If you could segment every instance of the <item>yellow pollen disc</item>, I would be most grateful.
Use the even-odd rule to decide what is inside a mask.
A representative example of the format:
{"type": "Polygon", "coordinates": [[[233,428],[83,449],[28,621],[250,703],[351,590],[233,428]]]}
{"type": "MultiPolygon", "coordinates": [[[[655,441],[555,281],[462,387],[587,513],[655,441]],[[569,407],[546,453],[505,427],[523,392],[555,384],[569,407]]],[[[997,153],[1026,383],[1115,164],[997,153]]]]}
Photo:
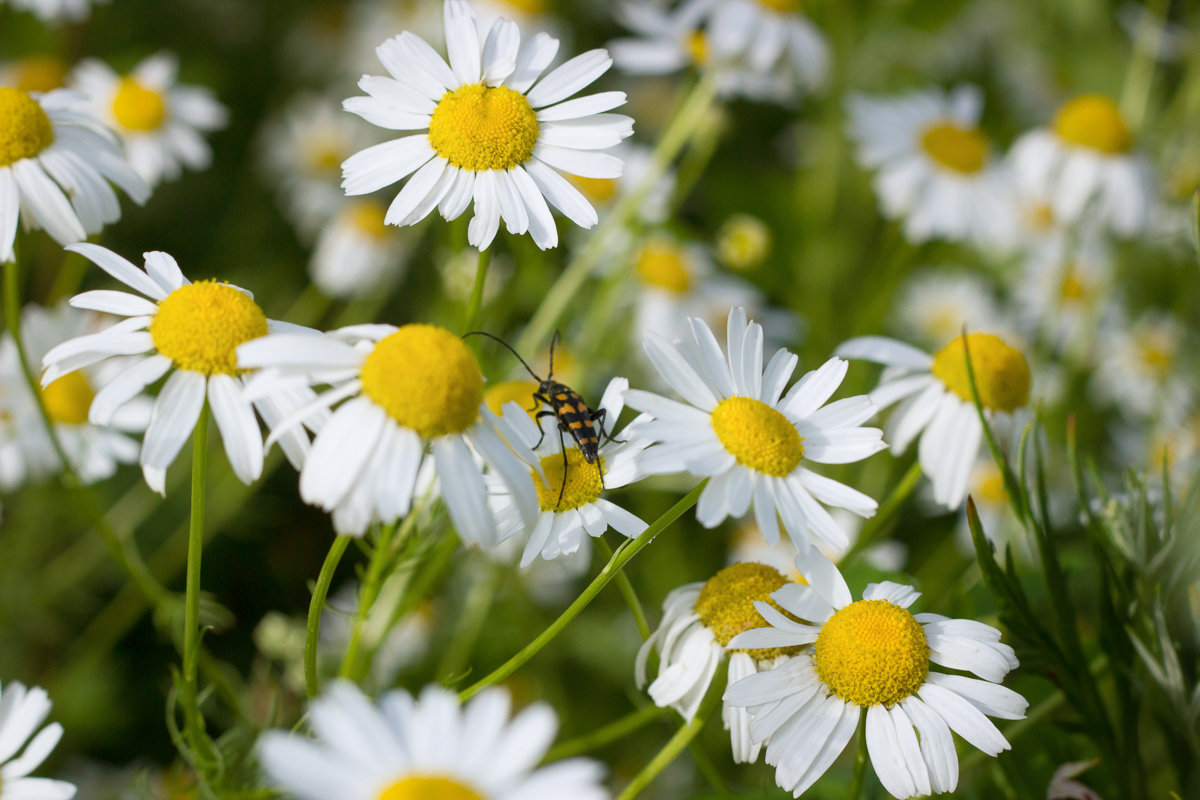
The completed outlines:
{"type": "Polygon", "coordinates": [[[1124,153],[1132,149],[1132,136],[1121,116],[1116,103],[1104,95],[1088,94],[1073,99],[1060,107],[1053,121],[1053,129],[1060,138],[1069,143],[1111,155],[1124,153]]]}
{"type": "Polygon", "coordinates": [[[760,4],[770,9],[781,12],[790,12],[798,10],[800,3],[796,0],[759,0],[760,4]]]}
{"type": "MultiPolygon", "coordinates": [[[[967,343],[982,405],[987,409],[1010,412],[1025,405],[1028,401],[1031,379],[1029,368],[1023,355],[995,335],[983,333],[967,334],[967,343]]],[[[962,336],[954,339],[935,355],[931,371],[952,392],[968,403],[973,401],[962,336]]]]}
{"type": "Polygon", "coordinates": [[[722,262],[735,270],[749,270],[761,264],[769,254],[771,243],[770,230],[762,220],[746,214],[735,214],[722,226],[717,235],[717,250],[722,262]]]}
{"type": "Polygon", "coordinates": [[[55,138],[52,124],[40,104],[25,91],[0,86],[0,167],[6,167],[20,160],[33,157],[51,145],[55,138]]]}
{"type": "Polygon", "coordinates": [[[578,449],[566,449],[567,458],[565,487],[563,482],[564,468],[562,453],[554,453],[540,459],[548,483],[543,483],[536,470],[531,472],[541,511],[565,511],[574,509],[595,501],[602,492],[601,474],[603,470],[602,459],[595,463],[587,463],[578,449]],[[560,491],[563,498],[559,502],[560,491]]]}
{"type": "Polygon", "coordinates": [[[356,231],[375,239],[382,239],[388,234],[388,228],[384,221],[386,214],[386,207],[379,203],[371,200],[363,200],[353,203],[345,212],[346,218],[356,231]]]}
{"type": "Polygon", "coordinates": [[[532,398],[533,393],[537,391],[539,387],[537,383],[527,380],[511,380],[490,385],[484,393],[484,401],[489,409],[497,415],[501,415],[503,405],[511,401],[519,404],[532,418],[537,409],[530,410],[534,405],[532,398]]]}
{"type": "Polygon", "coordinates": [[[1033,228],[1038,231],[1049,231],[1053,226],[1055,222],[1055,215],[1053,209],[1050,205],[1043,203],[1035,203],[1025,209],[1024,214],[1027,223],[1033,228]]]}
{"type": "Polygon", "coordinates": [[[413,775],[401,779],[385,788],[378,796],[376,800],[486,800],[481,794],[454,778],[439,776],[413,775]]]}
{"type": "Polygon", "coordinates": [[[710,54],[708,39],[702,31],[698,30],[689,33],[686,43],[686,51],[693,64],[697,66],[703,66],[707,64],[710,54]]]}
{"type": "Polygon", "coordinates": [[[47,92],[64,86],[67,69],[66,64],[58,59],[47,56],[36,56],[22,60],[15,68],[14,80],[16,88],[28,92],[47,92]]]}
{"type": "MultiPolygon", "coordinates": [[[[766,627],[767,623],[753,605],[755,601],[765,602],[787,615],[768,595],[790,582],[774,568],[763,564],[745,562],[732,565],[721,570],[704,584],[694,608],[701,621],[713,634],[718,643],[724,646],[737,635],[751,629],[766,627]]],[[[778,648],[740,649],[733,652],[744,652],[759,660],[769,660],[781,655],[790,655],[800,651],[800,646],[778,648]]]]}
{"type": "Polygon", "coordinates": [[[342,162],[346,159],[347,155],[340,143],[332,140],[313,140],[303,147],[303,160],[309,170],[315,173],[328,173],[339,171],[342,162]]]}
{"type": "Polygon", "coordinates": [[[125,129],[138,132],[155,130],[160,127],[166,115],[166,106],[164,96],[156,90],[144,86],[132,78],[123,77],[112,102],[112,112],[117,122],[125,129]]]}
{"type": "Polygon", "coordinates": [[[1175,358],[1175,344],[1170,336],[1156,331],[1148,330],[1142,332],[1137,336],[1136,347],[1141,360],[1151,371],[1161,374],[1166,374],[1173,365],[1175,358]]]}
{"type": "Polygon", "coordinates": [[[981,472],[972,493],[979,499],[993,506],[1007,505],[1008,497],[1002,473],[993,463],[989,463],[981,472]]]}
{"type": "Polygon", "coordinates": [[[930,650],[922,627],[908,611],[885,600],[861,600],[853,603],[838,611],[823,625],[815,644],[814,663],[817,676],[838,697],[862,707],[878,705],[889,707],[916,693],[928,675],[930,650]]]}
{"type": "Polygon", "coordinates": [[[394,333],[380,341],[364,361],[361,371],[363,393],[385,410],[394,421],[426,438],[461,433],[477,421],[483,394],[482,376],[475,357],[459,337],[440,327],[424,324],[409,324],[401,327],[394,333]]]}
{"type": "Polygon", "coordinates": [[[731,397],[720,402],[712,413],[712,426],[723,446],[740,464],[760,472],[779,477],[789,475],[802,460],[804,452],[803,440],[793,425],[783,414],[758,400],[745,397],[731,397]]]}
{"type": "Polygon", "coordinates": [[[491,88],[478,84],[471,84],[446,93],[437,104],[430,121],[429,140],[434,150],[453,165],[470,171],[505,170],[525,163],[531,156],[539,134],[539,127],[535,112],[523,94],[504,86],[491,88]]]}
{"type": "Polygon", "coordinates": [[[638,254],[635,266],[640,277],[647,284],[678,294],[685,294],[691,288],[692,278],[681,249],[670,241],[664,240],[652,240],[643,245],[638,254]]]}
{"type": "Polygon", "coordinates": [[[572,175],[571,180],[589,199],[598,204],[606,204],[615,197],[618,187],[618,180],[612,179],[590,178],[572,175]]]}
{"type": "Polygon", "coordinates": [[[921,145],[928,156],[944,168],[963,174],[972,174],[980,171],[987,162],[988,154],[987,140],[976,127],[959,125],[953,122],[943,121],[926,129],[921,138],[921,145]]]}
{"type": "Polygon", "coordinates": [[[546,0],[501,0],[507,5],[517,10],[527,14],[540,14],[545,12],[547,5],[546,0]]]}
{"type": "Polygon", "coordinates": [[[1079,270],[1073,268],[1068,271],[1060,287],[1060,299],[1069,302],[1077,302],[1085,300],[1090,296],[1092,288],[1079,270]]]}
{"type": "Polygon", "coordinates": [[[208,280],[182,286],[160,302],[150,327],[153,343],[159,353],[171,359],[176,367],[205,374],[238,374],[236,348],[243,343],[266,335],[268,331],[265,315],[258,305],[244,292],[228,284],[208,280]]]}
{"type": "Polygon", "coordinates": [[[48,414],[53,421],[68,425],[81,425],[87,422],[89,409],[95,393],[88,381],[81,371],[73,371],[56,380],[41,390],[44,405],[48,414]]]}

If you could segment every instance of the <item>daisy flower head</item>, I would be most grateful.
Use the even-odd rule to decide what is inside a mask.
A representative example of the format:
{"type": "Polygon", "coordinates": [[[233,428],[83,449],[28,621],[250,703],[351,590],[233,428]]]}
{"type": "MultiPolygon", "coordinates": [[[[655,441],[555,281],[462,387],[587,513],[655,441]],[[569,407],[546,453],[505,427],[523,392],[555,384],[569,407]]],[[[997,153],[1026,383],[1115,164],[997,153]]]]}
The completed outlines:
{"type": "Polygon", "coordinates": [[[945,342],[959,335],[966,323],[992,330],[1000,329],[1002,316],[993,288],[987,279],[975,272],[956,272],[928,271],[919,274],[907,283],[896,305],[896,317],[901,331],[921,342],[932,344],[945,342]]]}
{"type": "MultiPolygon", "coordinates": [[[[724,568],[707,581],[683,585],[669,593],[663,604],[663,616],[659,626],[640,648],[635,665],[637,685],[642,688],[647,682],[647,663],[651,652],[657,652],[660,660],[657,676],[646,690],[657,706],[675,708],[688,722],[695,716],[721,662],[728,658],[728,685],[757,672],[770,669],[782,660],[799,652],[799,647],[726,650],[726,646],[740,633],[762,627],[765,621],[754,605],[759,601],[780,610],[769,595],[792,582],[773,567],[761,563],[739,562],[724,568]]],[[[752,742],[749,729],[750,717],[745,709],[725,704],[722,713],[725,728],[730,731],[734,760],[740,764],[756,761],[762,742],[752,742]]]]}
{"type": "Polygon", "coordinates": [[[489,509],[482,466],[485,462],[505,482],[526,525],[534,520],[538,503],[527,469],[498,434],[495,417],[483,402],[483,378],[474,355],[458,335],[430,324],[350,326],[321,336],[284,333],[246,344],[238,350],[239,366],[266,370],[253,388],[253,396],[267,396],[298,384],[329,386],[316,400],[274,424],[268,441],[295,433],[314,413],[337,406],[317,432],[300,474],[300,498],[331,513],[338,534],[363,535],[373,522],[389,523],[407,514],[417,491],[428,447],[444,504],[463,541],[493,547],[498,541],[497,524],[489,509]]]}
{"type": "Polygon", "coordinates": [[[1182,366],[1187,350],[1187,329],[1173,314],[1153,308],[1131,320],[1121,310],[1111,309],[1101,320],[1096,333],[1098,361],[1090,383],[1099,397],[1116,405],[1124,416],[1131,418],[1158,417],[1164,419],[1179,419],[1182,411],[1192,404],[1194,392],[1182,366]]]}
{"type": "Polygon", "coordinates": [[[29,56],[0,64],[0,86],[15,88],[23,91],[44,93],[65,87],[68,70],[67,64],[56,56],[38,54],[29,56]]]}
{"type": "Polygon", "coordinates": [[[554,739],[558,723],[554,711],[544,704],[533,704],[511,719],[508,691],[490,687],[462,706],[455,693],[437,686],[426,686],[416,699],[403,690],[390,691],[373,704],[351,683],[339,680],[310,705],[309,718],[316,740],[275,729],[260,736],[257,755],[269,779],[296,800],[426,800],[431,797],[458,800],[548,800],[555,797],[576,800],[606,800],[610,796],[602,784],[602,765],[588,758],[573,758],[538,767],[554,739]]]}
{"type": "Polygon", "coordinates": [[[968,351],[984,413],[999,422],[1028,404],[1032,380],[1029,366],[1021,352],[993,333],[972,333],[954,338],[933,356],[901,341],[875,336],[859,337],[843,343],[836,351],[845,358],[865,360],[886,365],[878,387],[869,395],[880,410],[903,400],[888,420],[887,430],[893,455],[902,454],[919,434],[918,460],[925,475],[931,480],[935,502],[953,510],[959,507],[966,496],[970,472],[983,441],[983,428],[973,402],[967,359],[968,351]]]}
{"type": "Polygon", "coordinates": [[[415,224],[437,208],[446,220],[458,218],[473,203],[475,212],[468,229],[469,243],[482,251],[493,241],[502,218],[511,234],[529,233],[540,249],[557,246],[558,234],[547,201],[584,229],[597,222],[596,210],[559,171],[586,178],[617,178],[622,172],[621,160],[604,152],[632,134],[631,118],[606,112],[625,103],[624,92],[605,92],[567,100],[601,76],[613,62],[604,49],[590,50],[543,75],[558,50],[558,40],[542,32],[523,43],[516,23],[499,19],[481,42],[474,13],[466,0],[445,0],[444,15],[449,65],[421,38],[407,31],[383,43],[376,52],[391,77],[365,76],[358,84],[369,96],[346,99],[344,108],[388,130],[418,131],[356,153],[343,163],[343,187],[349,196],[369,193],[409,178],[388,209],[386,223],[401,226],[415,224]]]}
{"type": "MultiPolygon", "coordinates": [[[[144,271],[110,250],[87,242],[68,246],[138,293],[104,290],[88,291],[71,298],[71,306],[126,318],[99,332],[73,338],[49,350],[43,358],[43,390],[79,370],[120,356],[121,368],[93,397],[86,417],[92,425],[109,425],[119,418],[124,407],[160,378],[167,377],[154,403],[141,448],[140,462],[147,485],[165,495],[165,472],[190,437],[207,401],[220,433],[229,462],[239,480],[248,484],[260,476],[263,462],[263,443],[253,404],[245,394],[244,373],[237,365],[235,347],[287,324],[269,320],[247,291],[231,284],[209,280],[193,283],[184,277],[175,259],[165,252],[146,252],[144,271]]],[[[306,442],[293,440],[284,450],[295,461],[306,442]]],[[[280,412],[269,403],[258,403],[259,411],[269,416],[280,412]]]]}
{"type": "Polygon", "coordinates": [[[797,364],[797,357],[783,348],[776,352],[766,367],[762,368],[763,328],[748,320],[743,308],[733,308],[727,320],[727,357],[704,321],[691,318],[689,335],[675,344],[651,332],[644,340],[645,351],[664,380],[686,401],[682,403],[645,391],[631,390],[626,394],[627,405],[652,416],[636,425],[636,434],[657,442],[643,454],[641,467],[645,474],[686,472],[711,479],[698,500],[697,520],[712,529],[727,517],[741,518],[753,506],[756,522],[768,543],[779,541],[778,514],[798,551],[809,550],[811,540],[844,550],[849,539],[824,506],[845,508],[864,518],[874,515],[877,505],[871,497],[811,470],[809,464],[842,464],[860,461],[885,447],[880,429],[860,427],[877,409],[867,396],[850,397],[825,405],[845,377],[847,362],[834,357],[783,392],[797,364]]]}
{"type": "Polygon", "coordinates": [[[86,59],[74,69],[69,79],[71,86],[86,96],[92,113],[116,132],[123,142],[129,162],[146,183],[154,187],[163,181],[178,179],[183,167],[197,171],[209,167],[213,153],[202,135],[223,128],[227,122],[227,110],[207,88],[178,83],[178,60],[173,54],[160,53],[143,60],[128,75],[120,75],[98,59],[86,59]]]}
{"type": "Polygon", "coordinates": [[[61,738],[63,730],[59,723],[52,723],[38,730],[49,714],[52,704],[45,690],[39,687],[28,688],[19,682],[9,682],[0,689],[0,743],[0,776],[5,794],[13,798],[24,797],[40,800],[69,800],[76,794],[76,787],[69,782],[29,776],[50,754],[61,738]]]}
{"type": "Polygon", "coordinates": [[[505,404],[499,423],[504,440],[523,463],[537,497],[539,512],[532,528],[526,528],[518,504],[504,480],[489,475],[489,502],[500,526],[500,539],[506,539],[524,530],[529,534],[520,565],[527,568],[539,555],[546,561],[578,552],[586,536],[601,537],[610,527],[626,537],[635,538],[647,528],[646,522],[603,497],[604,491],[626,486],[639,478],[637,459],[650,442],[615,433],[616,421],[622,412],[628,383],[626,378],[613,378],[596,410],[605,416],[594,423],[600,442],[595,462],[589,462],[573,438],[560,432],[557,419],[548,416],[535,423],[526,409],[511,401],[505,404]]]}
{"type": "Polygon", "coordinates": [[[970,242],[983,246],[1009,245],[1017,223],[1010,176],[1004,164],[993,157],[991,145],[979,126],[983,95],[976,86],[960,85],[947,93],[934,89],[912,92],[901,97],[878,97],[856,94],[848,100],[849,132],[857,144],[859,162],[865,167],[877,170],[873,183],[885,217],[903,219],[905,236],[914,243],[936,238],[970,242]]]}
{"type": "Polygon", "coordinates": [[[1011,647],[1000,642],[1000,631],[982,623],[932,614],[913,614],[907,609],[920,595],[912,587],[889,582],[868,585],[857,602],[835,566],[815,553],[796,557],[807,584],[788,584],[770,595],[776,606],[761,601],[755,606],[770,626],[742,633],[730,642],[731,647],[802,647],[802,651],[770,670],[751,675],[730,686],[723,697],[727,703],[749,709],[751,739],[766,743],[765,760],[776,768],[776,784],[798,797],[816,782],[848,744],[865,712],[866,742],[872,765],[884,788],[897,799],[953,791],[958,784],[958,762],[951,730],[987,755],[997,755],[1011,746],[989,718],[1022,719],[1028,704],[1022,696],[998,683],[1019,664],[1011,647]],[[974,674],[976,678],[934,671],[933,665],[974,674]]]}
{"type": "Polygon", "coordinates": [[[338,298],[362,296],[374,290],[385,288],[403,277],[410,250],[410,243],[394,229],[385,224],[386,205],[373,197],[342,199],[341,208],[324,226],[318,235],[309,264],[309,273],[315,285],[327,296],[338,298]]]}
{"type": "Polygon", "coordinates": [[[18,218],[26,229],[44,228],[60,245],[79,242],[120,217],[120,203],[108,182],[115,184],[141,205],[149,196],[149,189],[124,158],[112,133],[82,108],[80,95],[65,89],[40,95],[9,87],[0,87],[0,263],[12,260],[18,218]]]}
{"type": "Polygon", "coordinates": [[[1085,94],[1069,100],[1058,109],[1050,126],[1029,131],[1015,142],[1009,155],[1017,181],[1023,192],[1047,197],[1054,216],[1069,224],[1085,219],[1106,227],[1118,235],[1126,237],[1136,235],[1145,229],[1156,192],[1152,168],[1145,156],[1136,151],[1133,136],[1114,101],[1101,94],[1085,94]]]}

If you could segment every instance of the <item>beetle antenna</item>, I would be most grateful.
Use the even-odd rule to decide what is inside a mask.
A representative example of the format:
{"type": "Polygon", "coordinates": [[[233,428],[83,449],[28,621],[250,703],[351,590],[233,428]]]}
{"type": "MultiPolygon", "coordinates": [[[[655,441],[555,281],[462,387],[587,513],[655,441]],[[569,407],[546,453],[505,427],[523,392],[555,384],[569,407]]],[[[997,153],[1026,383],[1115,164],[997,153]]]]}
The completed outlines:
{"type": "Polygon", "coordinates": [[[532,377],[539,383],[543,382],[541,378],[534,372],[516,350],[510,345],[502,339],[494,335],[484,331],[473,331],[463,334],[462,339],[472,335],[481,335],[494,340],[499,343],[511,352],[518,360],[532,377]]]}
{"type": "Polygon", "coordinates": [[[560,339],[560,331],[556,329],[551,340],[549,358],[549,369],[548,380],[553,379],[553,368],[554,352],[556,344],[560,339]]]}

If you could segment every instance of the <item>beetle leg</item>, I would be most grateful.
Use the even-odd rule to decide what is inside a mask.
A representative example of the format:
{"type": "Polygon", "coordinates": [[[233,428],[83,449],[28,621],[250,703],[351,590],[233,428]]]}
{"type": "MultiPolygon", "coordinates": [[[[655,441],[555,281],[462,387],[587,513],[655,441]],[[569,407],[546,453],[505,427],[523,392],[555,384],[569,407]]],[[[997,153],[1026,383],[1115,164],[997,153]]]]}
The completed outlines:
{"type": "Polygon", "coordinates": [[[626,443],[626,440],[616,439],[611,434],[605,427],[605,423],[607,415],[607,409],[602,408],[598,410],[589,412],[590,420],[599,424],[601,437],[606,440],[618,444],[626,443]]]}
{"type": "MultiPolygon", "coordinates": [[[[531,449],[536,451],[538,447],[540,447],[544,440],[545,430],[538,421],[538,427],[541,434],[536,444],[535,443],[531,449]]],[[[545,410],[538,412],[535,416],[535,420],[539,420],[547,416],[555,416],[555,413],[551,410],[545,410]]]]}
{"type": "Polygon", "coordinates": [[[556,511],[560,508],[565,489],[566,482],[567,478],[568,460],[566,453],[565,443],[563,437],[563,430],[561,425],[559,431],[560,448],[562,452],[563,464],[563,476],[560,488],[560,493],[555,506],[556,511]]]}

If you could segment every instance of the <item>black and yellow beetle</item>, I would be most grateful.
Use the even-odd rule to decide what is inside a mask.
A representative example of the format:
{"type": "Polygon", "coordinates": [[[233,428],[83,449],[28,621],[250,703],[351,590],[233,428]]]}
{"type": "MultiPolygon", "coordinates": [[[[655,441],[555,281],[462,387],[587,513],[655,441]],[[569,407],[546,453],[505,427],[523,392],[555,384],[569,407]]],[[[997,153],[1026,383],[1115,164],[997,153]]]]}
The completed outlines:
{"type": "MultiPolygon", "coordinates": [[[[562,485],[556,507],[561,504],[566,484],[568,464],[563,433],[569,434],[575,442],[585,462],[596,465],[599,472],[600,482],[603,488],[603,470],[599,462],[600,436],[618,443],[605,430],[606,410],[602,408],[596,411],[590,409],[579,394],[564,384],[553,380],[553,366],[554,348],[559,339],[559,332],[555,331],[550,347],[548,378],[540,378],[514,348],[502,339],[484,331],[473,331],[464,334],[464,338],[473,335],[482,335],[497,341],[513,354],[538,384],[538,388],[532,393],[535,404],[529,411],[537,411],[535,418],[539,420],[552,415],[557,421],[564,468],[562,485]]],[[[544,439],[546,430],[542,429],[538,442],[532,446],[535,451],[544,439]]]]}

